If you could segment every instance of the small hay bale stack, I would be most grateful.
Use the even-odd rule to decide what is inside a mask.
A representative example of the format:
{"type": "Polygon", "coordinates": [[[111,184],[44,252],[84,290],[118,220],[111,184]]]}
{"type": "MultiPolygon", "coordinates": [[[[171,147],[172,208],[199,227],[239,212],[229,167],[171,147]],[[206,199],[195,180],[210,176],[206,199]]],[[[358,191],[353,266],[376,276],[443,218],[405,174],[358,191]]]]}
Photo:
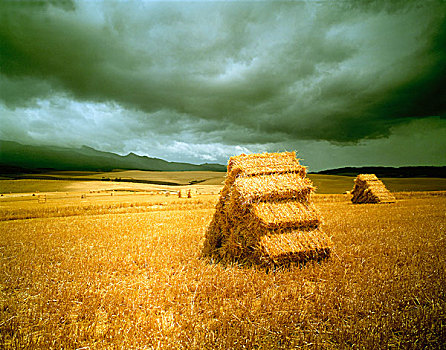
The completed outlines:
{"type": "Polygon", "coordinates": [[[203,250],[203,255],[215,258],[216,260],[245,262],[267,266],[285,264],[313,259],[320,259],[328,256],[332,245],[330,238],[319,229],[321,218],[309,198],[315,188],[306,176],[306,168],[300,165],[293,151],[284,153],[269,153],[237,156],[230,158],[224,186],[217,204],[214,216],[207,230],[203,250]]]}
{"type": "Polygon", "coordinates": [[[392,203],[396,201],[395,197],[390,193],[383,183],[383,182],[378,179],[375,174],[359,174],[354,181],[355,183],[352,191],[351,192],[352,197],[351,198],[352,203],[358,204],[367,203],[392,203]]]}

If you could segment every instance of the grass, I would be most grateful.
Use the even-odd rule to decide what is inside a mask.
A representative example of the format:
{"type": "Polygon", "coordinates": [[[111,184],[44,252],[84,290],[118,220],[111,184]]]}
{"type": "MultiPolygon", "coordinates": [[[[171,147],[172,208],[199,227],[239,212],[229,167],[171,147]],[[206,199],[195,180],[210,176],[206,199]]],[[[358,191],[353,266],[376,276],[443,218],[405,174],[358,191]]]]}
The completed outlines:
{"type": "MultiPolygon", "coordinates": [[[[166,189],[170,186],[126,182],[100,181],[104,178],[113,180],[117,179],[153,181],[175,183],[181,188],[194,188],[200,191],[217,193],[222,186],[226,173],[218,172],[160,172],[138,171],[120,171],[104,173],[80,172],[64,172],[60,171],[35,175],[39,176],[45,175],[49,179],[43,179],[0,180],[0,193],[53,192],[86,192],[100,188],[104,190],[114,190],[124,188],[130,190],[144,190],[149,191],[166,189]],[[99,181],[90,181],[95,179],[99,181]]],[[[446,191],[446,179],[440,178],[380,178],[391,192],[412,191],[446,191]]],[[[353,189],[354,177],[331,175],[309,174],[308,176],[317,188],[317,193],[324,194],[339,194],[353,189]]]]}
{"type": "MultiPolygon", "coordinates": [[[[441,348],[446,337],[446,239],[445,234],[446,193],[397,193],[397,203],[388,205],[352,205],[344,195],[318,195],[315,201],[325,220],[323,229],[332,235],[335,247],[331,257],[326,261],[269,272],[258,268],[215,264],[200,258],[200,249],[206,228],[212,216],[216,196],[208,196],[208,203],[203,199],[173,199],[161,208],[146,204],[156,203],[156,197],[140,206],[134,205],[138,197],[129,196],[103,202],[92,197],[90,205],[105,206],[101,212],[93,208],[69,217],[56,217],[54,212],[33,219],[0,221],[0,347],[8,349],[58,348],[207,349],[287,349],[300,347],[313,349],[366,348],[441,348]]],[[[26,200],[9,203],[5,210],[26,207],[26,200]]],[[[67,211],[62,200],[53,206],[67,211]]]]}
{"type": "Polygon", "coordinates": [[[0,193],[4,194],[11,193],[16,193],[51,192],[64,192],[69,189],[70,183],[68,182],[56,180],[42,180],[22,179],[20,180],[0,180],[0,193]]]}
{"type": "Polygon", "coordinates": [[[209,209],[215,206],[216,199],[202,196],[197,199],[175,199],[175,197],[166,198],[163,196],[155,196],[147,201],[140,201],[142,198],[135,198],[131,201],[97,201],[91,200],[76,204],[64,204],[63,206],[61,201],[49,202],[42,204],[38,204],[37,199],[30,202],[10,202],[6,208],[0,208],[0,221],[28,219],[35,218],[41,218],[64,217],[86,215],[97,215],[159,211],[184,210],[209,209]]]}
{"type": "MultiPolygon", "coordinates": [[[[446,191],[446,179],[440,178],[379,178],[391,192],[402,192],[425,191],[446,191]]],[[[316,192],[322,194],[337,194],[352,190],[353,188],[355,177],[331,175],[309,174],[308,176],[317,188],[316,192]]]]}
{"type": "Polygon", "coordinates": [[[187,185],[191,183],[199,183],[209,185],[220,185],[223,180],[226,173],[225,172],[203,171],[179,171],[175,172],[155,171],[126,170],[124,171],[100,172],[64,171],[51,171],[39,174],[33,174],[23,175],[30,179],[42,179],[50,181],[53,180],[68,180],[75,181],[96,180],[101,181],[105,180],[109,181],[124,180],[139,180],[161,182],[166,182],[178,185],[187,185]]]}

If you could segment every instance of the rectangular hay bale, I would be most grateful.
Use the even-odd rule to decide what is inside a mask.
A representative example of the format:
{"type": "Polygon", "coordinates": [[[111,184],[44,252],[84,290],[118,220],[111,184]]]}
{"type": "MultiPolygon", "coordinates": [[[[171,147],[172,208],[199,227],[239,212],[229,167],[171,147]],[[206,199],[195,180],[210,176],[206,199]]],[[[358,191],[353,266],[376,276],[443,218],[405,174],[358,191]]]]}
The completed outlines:
{"type": "Polygon", "coordinates": [[[253,213],[259,220],[262,225],[269,229],[286,228],[291,227],[295,228],[304,227],[315,227],[319,225],[320,221],[320,216],[315,207],[312,203],[308,203],[295,201],[281,201],[277,202],[262,202],[253,204],[252,209],[253,213]]]}
{"type": "Polygon", "coordinates": [[[319,229],[313,230],[290,230],[288,233],[265,235],[260,238],[260,242],[261,250],[264,251],[266,256],[276,263],[280,263],[290,259],[294,259],[298,257],[301,260],[318,258],[322,258],[329,254],[330,249],[332,245],[332,241],[324,232],[319,229]]]}

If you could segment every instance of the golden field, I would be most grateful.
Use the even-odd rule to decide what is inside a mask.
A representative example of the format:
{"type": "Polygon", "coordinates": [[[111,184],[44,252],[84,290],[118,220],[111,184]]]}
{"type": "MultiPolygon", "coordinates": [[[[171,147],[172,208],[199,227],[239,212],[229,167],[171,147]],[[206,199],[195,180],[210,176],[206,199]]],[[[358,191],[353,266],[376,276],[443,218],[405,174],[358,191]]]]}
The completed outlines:
{"type": "MultiPolygon", "coordinates": [[[[0,349],[102,349],[106,348],[143,349],[284,349],[394,348],[434,349],[443,347],[446,334],[446,192],[396,192],[397,203],[353,205],[346,194],[315,194],[314,201],[324,219],[323,229],[332,237],[334,248],[329,260],[270,271],[254,267],[216,264],[200,257],[200,249],[218,197],[218,186],[172,187],[159,187],[114,183],[114,193],[99,182],[78,183],[66,182],[63,190],[54,183],[28,181],[31,191],[4,191],[0,203],[0,349]],[[178,198],[174,191],[190,188],[195,191],[192,198],[178,198]]],[[[5,189],[21,185],[2,182],[5,189]]]]}

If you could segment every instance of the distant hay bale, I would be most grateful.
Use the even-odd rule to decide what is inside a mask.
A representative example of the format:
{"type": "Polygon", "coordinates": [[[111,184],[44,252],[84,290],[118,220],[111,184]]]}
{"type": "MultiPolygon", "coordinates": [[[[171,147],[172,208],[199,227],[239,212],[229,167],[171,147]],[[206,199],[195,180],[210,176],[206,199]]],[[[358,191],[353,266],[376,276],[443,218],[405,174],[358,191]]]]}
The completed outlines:
{"type": "Polygon", "coordinates": [[[382,182],[377,178],[375,174],[359,174],[354,181],[355,183],[353,188],[350,194],[352,195],[351,199],[352,203],[358,204],[367,203],[392,203],[396,201],[395,197],[391,194],[382,182]]]}
{"type": "Polygon", "coordinates": [[[207,230],[202,255],[212,257],[218,260],[246,262],[268,266],[302,261],[310,259],[320,259],[328,256],[332,245],[330,238],[319,228],[321,221],[320,215],[310,200],[310,195],[315,189],[311,182],[306,176],[306,168],[300,165],[293,152],[269,153],[237,156],[230,158],[225,182],[211,223],[207,230]]]}

